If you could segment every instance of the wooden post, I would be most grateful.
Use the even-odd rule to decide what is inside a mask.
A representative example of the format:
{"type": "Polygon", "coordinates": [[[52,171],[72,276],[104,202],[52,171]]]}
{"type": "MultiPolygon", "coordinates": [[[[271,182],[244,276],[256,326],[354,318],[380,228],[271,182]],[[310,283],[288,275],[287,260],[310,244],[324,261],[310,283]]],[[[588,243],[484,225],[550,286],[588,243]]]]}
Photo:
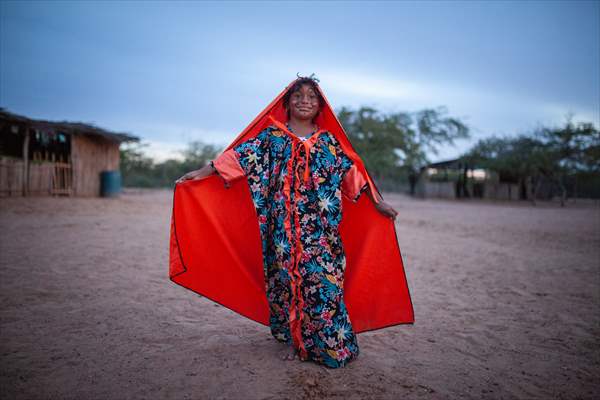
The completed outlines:
{"type": "Polygon", "coordinates": [[[29,128],[25,127],[25,135],[23,145],[23,196],[28,196],[29,180],[29,160],[28,153],[30,137],[29,134],[29,128]]]}

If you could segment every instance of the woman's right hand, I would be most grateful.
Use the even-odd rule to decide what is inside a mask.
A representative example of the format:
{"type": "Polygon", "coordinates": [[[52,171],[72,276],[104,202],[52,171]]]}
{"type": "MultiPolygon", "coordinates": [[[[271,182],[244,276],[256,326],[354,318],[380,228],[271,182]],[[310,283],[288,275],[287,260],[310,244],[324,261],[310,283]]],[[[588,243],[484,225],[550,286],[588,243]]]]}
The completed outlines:
{"type": "Polygon", "coordinates": [[[189,180],[194,180],[201,179],[213,173],[214,171],[213,167],[209,164],[199,169],[191,171],[185,174],[174,182],[177,184],[189,180]]]}

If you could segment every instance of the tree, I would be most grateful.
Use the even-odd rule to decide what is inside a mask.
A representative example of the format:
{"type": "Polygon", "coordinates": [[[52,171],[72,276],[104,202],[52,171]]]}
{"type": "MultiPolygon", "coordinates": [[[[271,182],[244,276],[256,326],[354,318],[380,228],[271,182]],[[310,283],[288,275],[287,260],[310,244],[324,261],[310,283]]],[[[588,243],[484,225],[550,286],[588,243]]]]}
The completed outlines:
{"type": "Polygon", "coordinates": [[[220,148],[214,145],[205,143],[201,141],[193,141],[187,144],[189,145],[181,153],[183,157],[183,168],[187,171],[198,169],[206,165],[210,161],[216,158],[217,155],[221,152],[220,148]]]}
{"type": "Polygon", "coordinates": [[[153,181],[149,172],[153,170],[154,166],[154,162],[152,158],[145,156],[143,149],[148,146],[148,144],[139,142],[122,144],[120,148],[120,169],[124,186],[149,187],[153,187],[153,181]]]}
{"type": "Polygon", "coordinates": [[[590,123],[573,124],[570,115],[563,127],[540,127],[530,134],[525,134],[514,137],[493,137],[481,140],[462,156],[463,160],[496,171],[502,176],[514,179],[520,183],[527,182],[531,200],[535,204],[543,178],[556,185],[560,191],[561,206],[564,206],[567,196],[567,190],[566,183],[568,178],[582,171],[591,172],[600,172],[600,132],[590,123]]]}
{"type": "Polygon", "coordinates": [[[555,127],[551,128],[541,127],[534,134],[545,143],[545,150],[542,164],[540,167],[541,173],[558,186],[561,192],[561,204],[563,207],[567,197],[566,181],[568,177],[583,171],[600,172],[600,133],[592,123],[581,122],[577,124],[572,123],[573,114],[568,114],[564,127],[555,127]]]}
{"type": "Polygon", "coordinates": [[[581,122],[577,124],[572,123],[573,114],[567,114],[564,127],[559,127],[549,128],[543,127],[539,128],[536,134],[545,141],[553,152],[556,162],[570,172],[581,171],[585,171],[600,172],[600,131],[594,127],[593,123],[585,122],[581,122]]]}
{"type": "Polygon", "coordinates": [[[139,143],[125,146],[120,150],[121,156],[121,170],[124,186],[145,187],[172,187],[175,180],[187,172],[201,168],[217,156],[220,151],[218,147],[198,141],[189,142],[186,149],[180,152],[183,158],[182,160],[173,159],[169,159],[159,163],[155,163],[153,159],[146,156],[143,149],[149,145],[139,143]]]}
{"type": "Polygon", "coordinates": [[[528,187],[533,190],[533,195],[529,196],[535,201],[539,187],[540,179],[540,172],[545,159],[545,145],[538,139],[525,135],[521,135],[516,137],[499,137],[495,136],[478,141],[470,150],[461,157],[465,164],[473,165],[477,165],[483,168],[496,171],[502,177],[507,180],[517,182],[520,188],[527,180],[531,181],[528,187]],[[535,182],[536,186],[532,186],[532,182],[535,182]]]}
{"type": "Polygon", "coordinates": [[[458,119],[444,116],[447,111],[444,106],[437,109],[427,109],[414,113],[399,112],[387,114],[381,113],[372,108],[364,107],[354,110],[344,107],[338,113],[338,117],[356,150],[364,159],[367,169],[374,174],[375,178],[381,180],[389,179],[396,180],[403,173],[408,176],[413,195],[417,176],[420,169],[429,162],[427,153],[438,154],[439,147],[448,144],[454,144],[455,140],[469,137],[468,128],[458,119]]]}

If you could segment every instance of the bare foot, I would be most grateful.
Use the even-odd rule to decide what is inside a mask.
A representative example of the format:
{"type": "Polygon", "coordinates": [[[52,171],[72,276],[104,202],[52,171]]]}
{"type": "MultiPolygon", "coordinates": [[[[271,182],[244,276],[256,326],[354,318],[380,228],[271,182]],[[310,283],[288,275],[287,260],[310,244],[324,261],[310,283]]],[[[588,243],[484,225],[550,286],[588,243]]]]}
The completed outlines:
{"type": "Polygon", "coordinates": [[[293,360],[297,359],[297,354],[298,354],[296,350],[293,346],[288,346],[279,354],[281,354],[282,360],[293,360]]]}

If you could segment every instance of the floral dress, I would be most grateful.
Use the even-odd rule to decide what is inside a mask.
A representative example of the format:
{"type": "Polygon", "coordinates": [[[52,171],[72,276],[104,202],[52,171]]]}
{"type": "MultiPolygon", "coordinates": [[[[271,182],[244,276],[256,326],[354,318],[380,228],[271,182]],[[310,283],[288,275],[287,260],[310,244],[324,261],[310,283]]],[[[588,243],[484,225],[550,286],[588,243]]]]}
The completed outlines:
{"type": "Polygon", "coordinates": [[[271,333],[277,340],[293,345],[298,351],[300,359],[313,361],[333,368],[342,367],[359,355],[359,348],[345,304],[343,287],[346,259],[338,229],[342,215],[342,193],[355,203],[367,186],[366,181],[349,157],[343,151],[334,135],[327,131],[319,130],[312,133],[305,139],[295,135],[289,127],[281,125],[268,127],[255,136],[227,150],[213,162],[217,173],[227,181],[246,176],[257,215],[262,243],[266,292],[269,304],[271,333]]]}

